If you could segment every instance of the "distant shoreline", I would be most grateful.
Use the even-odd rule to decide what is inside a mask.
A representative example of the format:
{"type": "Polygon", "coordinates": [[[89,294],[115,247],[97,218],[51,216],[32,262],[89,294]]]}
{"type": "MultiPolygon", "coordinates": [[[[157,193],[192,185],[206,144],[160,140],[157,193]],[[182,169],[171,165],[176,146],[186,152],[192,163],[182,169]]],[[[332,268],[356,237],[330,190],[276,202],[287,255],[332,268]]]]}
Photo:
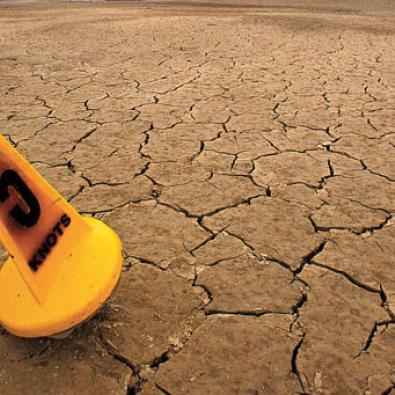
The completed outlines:
{"type": "Polygon", "coordinates": [[[395,17],[395,0],[378,0],[374,1],[368,0],[0,0],[0,5],[7,7],[29,5],[39,4],[51,6],[59,5],[84,4],[105,3],[109,4],[124,3],[147,5],[157,5],[183,7],[187,6],[208,7],[215,7],[258,8],[274,10],[293,12],[297,10],[298,12],[342,14],[365,16],[379,16],[391,19],[395,17]]]}

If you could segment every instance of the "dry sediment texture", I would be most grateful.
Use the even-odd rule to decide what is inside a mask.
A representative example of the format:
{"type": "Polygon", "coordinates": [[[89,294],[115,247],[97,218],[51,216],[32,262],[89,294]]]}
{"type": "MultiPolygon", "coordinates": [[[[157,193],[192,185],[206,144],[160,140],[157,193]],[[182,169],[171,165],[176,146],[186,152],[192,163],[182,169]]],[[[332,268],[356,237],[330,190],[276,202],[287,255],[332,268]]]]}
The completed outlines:
{"type": "Polygon", "coordinates": [[[122,236],[126,255],[123,277],[111,301],[95,319],[65,340],[18,340],[4,333],[0,333],[0,392],[7,394],[231,394],[395,394],[395,118],[394,5],[388,2],[358,2],[318,4],[307,0],[292,2],[255,2],[256,6],[242,7],[127,3],[0,5],[0,129],[81,212],[101,217],[122,236]]]}

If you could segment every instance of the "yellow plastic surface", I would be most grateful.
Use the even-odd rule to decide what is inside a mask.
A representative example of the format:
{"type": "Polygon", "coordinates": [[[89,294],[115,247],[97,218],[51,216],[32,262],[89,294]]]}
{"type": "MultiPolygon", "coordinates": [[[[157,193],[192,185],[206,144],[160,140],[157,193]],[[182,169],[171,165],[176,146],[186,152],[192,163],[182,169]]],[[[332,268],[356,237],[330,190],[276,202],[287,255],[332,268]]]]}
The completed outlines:
{"type": "Polygon", "coordinates": [[[122,264],[121,243],[117,235],[102,222],[94,219],[81,217],[33,168],[0,134],[0,241],[12,257],[3,266],[0,272],[0,323],[12,333],[25,337],[49,336],[70,329],[86,319],[99,309],[111,293],[119,278],[122,264]]]}
{"type": "Polygon", "coordinates": [[[4,265],[0,273],[0,321],[3,327],[13,334],[24,337],[35,337],[48,336],[62,332],[75,326],[87,319],[99,309],[110,295],[118,281],[122,265],[121,244],[116,234],[106,225],[101,221],[87,218],[86,220],[92,228],[91,235],[78,242],[65,260],[61,262],[48,262],[62,266],[59,279],[55,284],[51,284],[51,291],[48,298],[43,304],[39,304],[24,281],[11,257],[4,265]]]}

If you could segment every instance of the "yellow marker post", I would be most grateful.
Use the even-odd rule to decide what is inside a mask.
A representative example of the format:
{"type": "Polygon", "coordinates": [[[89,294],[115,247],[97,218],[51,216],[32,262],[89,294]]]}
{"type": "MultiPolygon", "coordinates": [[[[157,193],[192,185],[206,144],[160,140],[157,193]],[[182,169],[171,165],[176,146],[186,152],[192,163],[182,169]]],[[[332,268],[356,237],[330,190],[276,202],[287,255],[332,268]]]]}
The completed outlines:
{"type": "Polygon", "coordinates": [[[16,150],[0,135],[0,241],[11,255],[0,271],[0,324],[13,334],[24,337],[50,336],[66,331],[87,319],[99,309],[110,295],[118,281],[122,264],[121,243],[117,235],[101,221],[80,216],[16,150]]]}

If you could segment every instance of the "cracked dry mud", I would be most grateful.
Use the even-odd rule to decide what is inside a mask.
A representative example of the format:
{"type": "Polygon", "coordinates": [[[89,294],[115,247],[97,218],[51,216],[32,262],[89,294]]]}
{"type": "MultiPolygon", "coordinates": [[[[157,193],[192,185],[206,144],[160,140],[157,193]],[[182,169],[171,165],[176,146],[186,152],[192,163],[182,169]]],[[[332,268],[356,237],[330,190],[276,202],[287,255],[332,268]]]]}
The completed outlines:
{"type": "Polygon", "coordinates": [[[118,232],[124,242],[125,258],[121,282],[103,311],[65,340],[25,340],[0,332],[0,392],[6,394],[240,394],[395,394],[395,31],[393,2],[347,2],[277,1],[233,2],[224,0],[224,4],[113,3],[0,5],[0,131],[83,213],[101,218],[118,232]]]}

